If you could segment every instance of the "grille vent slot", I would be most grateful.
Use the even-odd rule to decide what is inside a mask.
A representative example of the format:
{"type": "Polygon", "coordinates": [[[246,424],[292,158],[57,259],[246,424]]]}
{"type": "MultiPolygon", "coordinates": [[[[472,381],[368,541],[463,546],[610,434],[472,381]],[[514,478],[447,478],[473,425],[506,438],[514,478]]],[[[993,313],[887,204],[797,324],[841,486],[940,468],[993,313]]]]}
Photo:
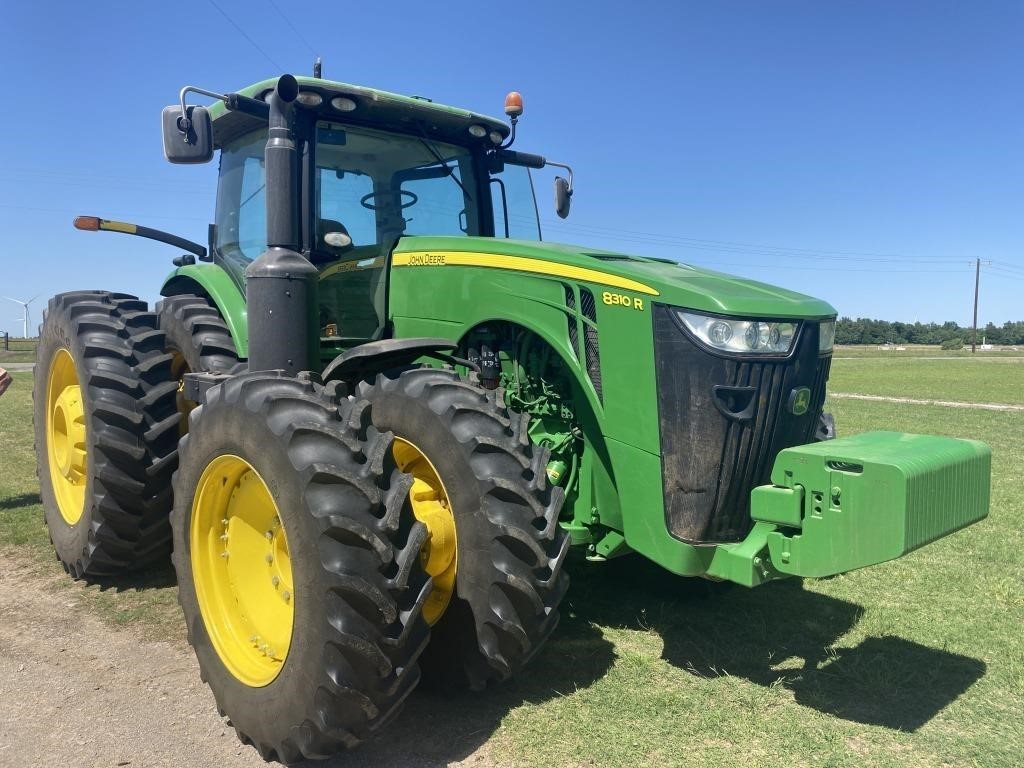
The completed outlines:
{"type": "MultiPolygon", "coordinates": [[[[597,328],[589,323],[584,323],[585,358],[588,375],[599,398],[603,400],[598,333],[597,328]]],[[[596,323],[596,303],[593,293],[586,288],[580,288],[580,302],[583,315],[593,323],[596,323]]]]}
{"type": "Polygon", "coordinates": [[[571,286],[563,284],[566,306],[569,311],[567,314],[567,322],[568,334],[573,351],[575,355],[579,356],[578,323],[576,315],[576,300],[574,291],[571,286]]]}

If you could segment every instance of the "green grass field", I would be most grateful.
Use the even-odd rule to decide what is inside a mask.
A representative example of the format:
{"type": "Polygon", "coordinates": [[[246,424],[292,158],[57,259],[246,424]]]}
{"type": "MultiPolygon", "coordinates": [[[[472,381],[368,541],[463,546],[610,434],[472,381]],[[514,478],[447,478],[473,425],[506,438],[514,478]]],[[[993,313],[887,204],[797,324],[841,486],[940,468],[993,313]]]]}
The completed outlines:
{"type": "MultiPolygon", "coordinates": [[[[1024,505],[1019,490],[1024,451],[1024,414],[924,406],[837,400],[830,402],[842,435],[873,429],[892,429],[983,439],[993,447],[993,506],[989,519],[897,561],[823,581],[781,582],[752,590],[670,577],[636,557],[600,565],[572,562],[573,586],[563,606],[563,621],[549,645],[521,677],[488,693],[414,704],[415,711],[452,736],[454,758],[489,739],[493,762],[515,766],[733,765],[840,766],[1020,766],[1024,759],[1024,505]]],[[[831,386],[834,391],[986,402],[1024,402],[1024,361],[836,359],[831,386]]],[[[22,553],[39,572],[58,574],[42,525],[32,451],[29,374],[16,374],[14,387],[0,400],[0,546],[22,553]]],[[[103,591],[54,578],[55,588],[78,590],[105,616],[149,634],[182,636],[169,568],[103,591]]]]}
{"type": "Polygon", "coordinates": [[[34,362],[35,358],[35,351],[19,350],[6,351],[0,350],[0,368],[6,363],[21,363],[34,362]]]}
{"type": "Polygon", "coordinates": [[[923,399],[1014,404],[1024,403],[1024,352],[1018,356],[985,354],[972,357],[969,353],[954,353],[953,358],[914,353],[908,357],[897,357],[905,353],[878,352],[853,355],[845,348],[837,351],[833,364],[830,385],[830,391],[923,399]]]}
{"type": "Polygon", "coordinates": [[[900,349],[882,350],[879,345],[843,345],[835,347],[835,357],[840,358],[856,357],[861,358],[896,359],[907,359],[923,357],[934,358],[952,358],[961,357],[979,359],[1006,357],[1024,357],[1024,346],[1008,347],[990,350],[978,350],[972,354],[969,342],[966,347],[959,350],[944,350],[938,345],[919,345],[915,344],[893,345],[900,349]]]}
{"type": "Polygon", "coordinates": [[[37,343],[37,339],[10,339],[7,343],[8,349],[4,349],[2,344],[0,344],[0,368],[6,363],[25,362],[34,362],[37,343]]]}

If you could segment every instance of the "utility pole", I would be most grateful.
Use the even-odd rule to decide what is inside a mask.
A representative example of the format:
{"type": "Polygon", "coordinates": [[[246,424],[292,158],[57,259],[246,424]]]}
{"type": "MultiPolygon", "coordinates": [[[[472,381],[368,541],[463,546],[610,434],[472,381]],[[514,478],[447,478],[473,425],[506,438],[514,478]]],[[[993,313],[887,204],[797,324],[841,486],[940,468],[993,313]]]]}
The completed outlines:
{"type": "MultiPolygon", "coordinates": [[[[976,353],[977,329],[977,321],[979,294],[980,274],[980,269],[982,265],[982,260],[978,257],[975,261],[976,272],[975,277],[974,302],[972,332],[972,354],[976,353]]],[[[990,266],[992,262],[985,259],[984,266],[990,266]]]]}
{"type": "Polygon", "coordinates": [[[977,319],[981,261],[979,257],[976,261],[976,274],[974,296],[973,322],[972,329],[972,354],[976,353],[977,319]]]}

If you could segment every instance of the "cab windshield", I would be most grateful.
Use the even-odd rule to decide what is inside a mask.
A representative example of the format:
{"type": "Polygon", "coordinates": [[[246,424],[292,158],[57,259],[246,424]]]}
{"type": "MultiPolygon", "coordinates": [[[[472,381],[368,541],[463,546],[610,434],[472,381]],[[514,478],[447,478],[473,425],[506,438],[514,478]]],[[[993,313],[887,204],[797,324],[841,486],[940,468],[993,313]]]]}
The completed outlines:
{"type": "Polygon", "coordinates": [[[474,159],[467,149],[415,136],[389,133],[322,122],[317,125],[316,162],[316,239],[312,249],[326,254],[340,255],[340,251],[372,245],[390,245],[401,235],[474,235],[485,234],[480,218],[474,159]],[[348,236],[352,245],[340,245],[348,236]]]}

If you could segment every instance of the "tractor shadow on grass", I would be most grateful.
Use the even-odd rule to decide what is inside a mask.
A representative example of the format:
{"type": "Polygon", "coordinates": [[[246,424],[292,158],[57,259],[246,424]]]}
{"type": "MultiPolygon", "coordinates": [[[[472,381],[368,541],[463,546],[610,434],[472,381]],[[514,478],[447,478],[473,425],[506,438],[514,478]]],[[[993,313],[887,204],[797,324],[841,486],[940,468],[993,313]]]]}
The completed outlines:
{"type": "Polygon", "coordinates": [[[575,581],[577,612],[599,625],[657,631],[664,643],[663,658],[672,665],[698,677],[716,677],[727,674],[767,687],[780,685],[792,691],[797,703],[847,720],[905,731],[916,731],[957,698],[987,672],[982,660],[924,646],[895,636],[869,637],[853,648],[833,648],[840,638],[856,626],[864,610],[856,604],[806,590],[798,579],[787,580],[752,589],[672,576],[642,558],[628,558],[604,565],[605,571],[575,581]]]}
{"type": "MultiPolygon", "coordinates": [[[[351,753],[342,754],[324,763],[307,763],[322,768],[440,768],[469,757],[492,737],[508,713],[524,704],[538,704],[589,687],[607,673],[615,662],[614,646],[603,637],[601,630],[573,613],[571,602],[575,582],[562,606],[560,623],[554,634],[525,670],[506,683],[489,687],[486,691],[444,694],[418,690],[413,693],[396,720],[378,737],[361,745],[351,753]]],[[[572,574],[580,574],[587,565],[573,563],[568,566],[572,574]]]]}
{"type": "Polygon", "coordinates": [[[562,606],[562,621],[556,633],[531,665],[510,682],[479,693],[446,695],[415,691],[397,720],[379,737],[321,765],[337,768],[375,767],[432,768],[465,759],[492,737],[509,711],[525,703],[538,703],[588,687],[604,676],[616,661],[614,646],[602,636],[601,627],[657,632],[663,640],[662,659],[696,677],[738,676],[764,687],[781,686],[791,691],[799,704],[850,721],[908,731],[916,731],[984,675],[987,666],[981,660],[930,648],[894,636],[869,637],[854,648],[832,648],[838,640],[857,625],[864,609],[856,604],[805,590],[798,580],[783,581],[753,590],[700,580],[674,577],[639,556],[594,566],[579,561],[568,564],[574,582],[562,606]]]}
{"type": "Polygon", "coordinates": [[[168,557],[166,561],[162,561],[142,570],[132,571],[121,575],[104,577],[95,579],[90,583],[101,591],[111,590],[118,593],[125,592],[143,592],[148,590],[169,588],[177,586],[177,582],[175,570],[168,557]]]}
{"type": "Polygon", "coordinates": [[[13,510],[41,504],[41,499],[38,492],[24,493],[0,498],[0,510],[13,510]]]}

